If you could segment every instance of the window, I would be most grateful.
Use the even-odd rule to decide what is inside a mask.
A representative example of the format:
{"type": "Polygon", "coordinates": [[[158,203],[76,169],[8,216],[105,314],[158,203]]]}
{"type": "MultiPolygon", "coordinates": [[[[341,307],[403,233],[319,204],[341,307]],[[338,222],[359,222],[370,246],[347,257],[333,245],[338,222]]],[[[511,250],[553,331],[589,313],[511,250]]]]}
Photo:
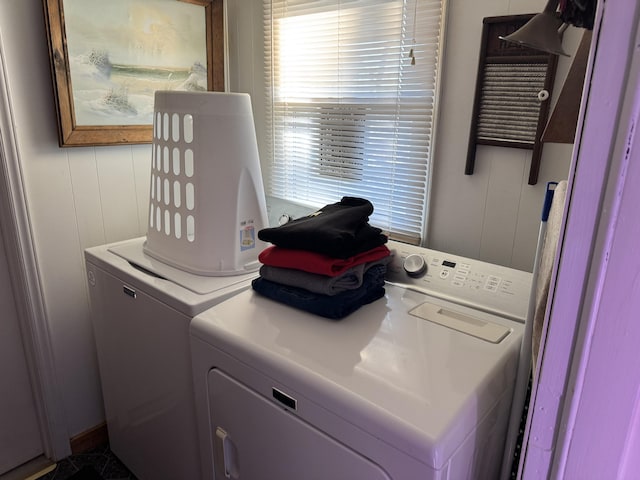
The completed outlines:
{"type": "Polygon", "coordinates": [[[336,202],[343,196],[357,196],[369,199],[375,205],[371,223],[389,232],[392,237],[418,243],[424,236],[429,182],[444,0],[265,0],[266,59],[268,152],[265,169],[267,194],[316,207],[336,202]]]}

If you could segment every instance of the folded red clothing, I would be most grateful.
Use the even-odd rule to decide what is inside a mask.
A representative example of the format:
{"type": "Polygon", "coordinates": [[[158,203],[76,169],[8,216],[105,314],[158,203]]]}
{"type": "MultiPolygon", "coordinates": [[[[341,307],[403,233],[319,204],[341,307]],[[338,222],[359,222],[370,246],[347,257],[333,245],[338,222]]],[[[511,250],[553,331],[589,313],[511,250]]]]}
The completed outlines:
{"type": "Polygon", "coordinates": [[[271,246],[262,251],[259,255],[259,261],[266,265],[285,268],[295,269],[317,274],[334,277],[343,273],[347,270],[362,263],[376,261],[386,257],[390,254],[390,250],[384,245],[382,245],[345,259],[334,258],[321,254],[304,250],[287,249],[275,246],[271,246]]]}

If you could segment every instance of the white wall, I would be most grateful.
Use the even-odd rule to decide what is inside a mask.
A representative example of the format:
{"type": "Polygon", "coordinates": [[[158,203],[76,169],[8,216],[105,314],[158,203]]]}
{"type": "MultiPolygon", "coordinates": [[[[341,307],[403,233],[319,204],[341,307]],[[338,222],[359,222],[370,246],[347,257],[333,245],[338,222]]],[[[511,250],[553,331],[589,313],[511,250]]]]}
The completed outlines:
{"type": "MultiPolygon", "coordinates": [[[[573,145],[544,144],[538,183],[534,187],[527,184],[532,151],[500,147],[478,146],[474,174],[468,177],[464,173],[474,96],[483,17],[539,12],[545,4],[537,0],[486,0],[479,2],[451,0],[445,45],[439,124],[435,146],[428,242],[429,247],[529,271],[532,267],[546,182],[567,179],[573,145]]],[[[563,57],[559,59],[552,103],[556,101],[571,61],[563,57]]],[[[581,31],[570,27],[565,34],[564,47],[570,53],[574,53],[581,38],[581,31]]]]}
{"type": "Polygon", "coordinates": [[[62,149],[57,146],[56,121],[41,0],[3,0],[0,4],[0,34],[4,47],[19,150],[43,287],[59,382],[63,393],[69,433],[73,436],[102,422],[104,418],[85,280],[83,251],[86,247],[144,234],[150,146],[62,149]]]}
{"type": "Polygon", "coordinates": [[[20,322],[15,302],[3,236],[3,229],[0,228],[0,375],[3,385],[11,385],[10,389],[5,388],[0,396],[0,468],[0,477],[7,471],[43,453],[39,426],[24,348],[21,339],[20,322]]]}
{"type": "MultiPolygon", "coordinates": [[[[59,380],[63,392],[69,432],[72,436],[98,424],[104,419],[85,279],[83,248],[145,234],[150,146],[57,148],[56,120],[44,26],[41,0],[1,0],[0,5],[0,35],[4,46],[21,161],[22,165],[59,380]]],[[[487,16],[540,11],[543,2],[535,0],[483,0],[481,12],[476,2],[453,0],[450,5],[441,123],[435,161],[430,243],[431,247],[526,269],[530,268],[538,225],[544,181],[566,177],[571,146],[545,145],[539,184],[535,187],[527,186],[528,158],[522,151],[501,149],[494,152],[479,150],[475,174],[469,178],[463,174],[473,95],[482,17],[487,16]]],[[[259,136],[263,133],[260,122],[264,92],[262,77],[261,0],[229,0],[230,90],[252,93],[259,136]]],[[[567,67],[560,67],[557,78],[562,79],[567,67]]]]}
{"type": "Polygon", "coordinates": [[[263,31],[263,17],[262,0],[227,0],[227,9],[228,21],[227,30],[229,55],[228,82],[227,88],[231,91],[247,93],[251,95],[254,114],[256,121],[256,134],[258,138],[261,158],[265,158],[264,150],[265,146],[264,140],[265,136],[264,122],[259,120],[265,118],[265,107],[266,89],[264,80],[263,31]]]}

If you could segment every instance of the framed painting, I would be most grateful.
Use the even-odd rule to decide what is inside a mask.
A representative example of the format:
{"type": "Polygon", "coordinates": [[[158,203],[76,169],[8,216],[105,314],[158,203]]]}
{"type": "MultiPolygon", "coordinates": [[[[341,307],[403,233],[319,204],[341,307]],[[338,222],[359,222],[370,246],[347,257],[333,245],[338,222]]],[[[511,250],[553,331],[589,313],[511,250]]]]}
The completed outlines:
{"type": "Polygon", "coordinates": [[[58,119],[58,138],[60,147],[134,144],[151,143],[155,90],[224,90],[224,39],[223,0],[81,0],[43,0],[54,94],[58,119]]]}

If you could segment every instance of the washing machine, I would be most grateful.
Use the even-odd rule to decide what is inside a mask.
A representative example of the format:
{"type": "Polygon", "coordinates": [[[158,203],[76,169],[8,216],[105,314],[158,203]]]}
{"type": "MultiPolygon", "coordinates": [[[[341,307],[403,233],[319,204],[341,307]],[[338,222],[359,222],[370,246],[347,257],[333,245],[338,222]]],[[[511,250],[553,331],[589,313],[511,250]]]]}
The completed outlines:
{"type": "Polygon", "coordinates": [[[85,254],[93,323],[107,424],[111,449],[140,480],[198,480],[200,471],[199,447],[196,426],[189,346],[189,324],[194,315],[250,287],[250,281],[258,275],[258,254],[267,245],[257,237],[257,232],[269,225],[250,97],[246,94],[222,92],[155,91],[151,152],[148,225],[146,237],[88,249],[85,254]]]}
{"type": "MultiPolygon", "coordinates": [[[[195,315],[250,287],[250,283],[258,274],[257,270],[250,273],[225,276],[197,275],[173,266],[148,253],[147,236],[95,247],[84,250],[91,307],[91,316],[96,344],[106,419],[111,450],[141,480],[194,480],[200,478],[200,459],[195,417],[189,342],[189,324],[195,315]]],[[[265,213],[268,224],[273,226],[310,213],[312,208],[267,196],[265,213]]]]}
{"type": "Polygon", "coordinates": [[[389,267],[385,296],[337,322],[291,308],[247,290],[195,316],[190,329],[196,411],[203,479],[284,480],[433,480],[494,479],[499,475],[531,282],[531,274],[433,250],[390,242],[393,258],[389,267]]]}
{"type": "Polygon", "coordinates": [[[85,255],[91,307],[108,432],[111,450],[141,480],[199,479],[199,455],[192,383],[188,328],[191,320],[196,314],[248,288],[258,272],[221,277],[195,275],[170,266],[144,253],[143,248],[146,237],[86,249],[85,255]]]}

